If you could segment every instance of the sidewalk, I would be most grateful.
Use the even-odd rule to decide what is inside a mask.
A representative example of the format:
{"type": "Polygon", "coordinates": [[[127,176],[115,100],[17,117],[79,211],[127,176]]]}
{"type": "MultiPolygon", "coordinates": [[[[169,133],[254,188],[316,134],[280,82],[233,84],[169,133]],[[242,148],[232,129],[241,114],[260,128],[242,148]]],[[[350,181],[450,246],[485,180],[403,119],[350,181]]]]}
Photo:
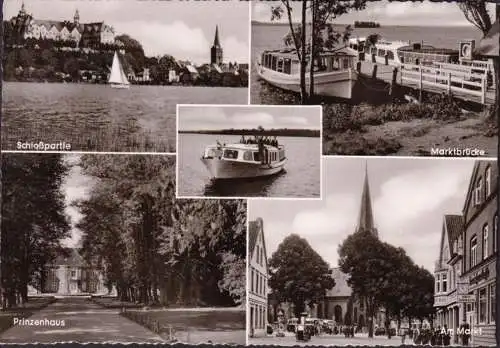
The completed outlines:
{"type": "Polygon", "coordinates": [[[23,326],[14,326],[0,335],[0,343],[41,343],[74,342],[103,342],[124,343],[128,342],[141,343],[159,343],[163,342],[162,338],[143,327],[119,315],[119,310],[105,309],[82,298],[73,298],[69,299],[62,299],[29,317],[30,324],[23,326]],[[36,326],[36,319],[43,323],[36,326]],[[64,326],[61,325],[64,320],[64,326]]]}

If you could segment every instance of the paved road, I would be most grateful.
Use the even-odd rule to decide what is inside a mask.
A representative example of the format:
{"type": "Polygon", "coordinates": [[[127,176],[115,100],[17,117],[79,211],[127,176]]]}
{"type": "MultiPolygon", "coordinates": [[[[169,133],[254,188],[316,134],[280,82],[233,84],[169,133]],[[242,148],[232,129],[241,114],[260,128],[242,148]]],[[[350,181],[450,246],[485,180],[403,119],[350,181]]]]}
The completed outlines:
{"type": "Polygon", "coordinates": [[[31,343],[82,342],[112,342],[123,343],[127,342],[142,343],[159,343],[163,342],[162,338],[139,325],[119,315],[119,311],[114,309],[105,309],[84,298],[63,298],[32,315],[28,320],[46,322],[33,326],[27,325],[23,326],[17,325],[0,334],[0,343],[31,343]],[[60,325],[64,319],[64,326],[60,325]]]}
{"type": "MultiPolygon", "coordinates": [[[[390,339],[380,336],[376,336],[373,338],[368,338],[366,334],[359,334],[353,338],[346,338],[341,335],[331,335],[313,336],[309,342],[297,342],[294,336],[289,336],[280,338],[268,336],[266,337],[250,338],[247,343],[254,345],[274,345],[293,346],[297,345],[302,346],[344,346],[348,345],[371,346],[399,346],[402,344],[401,337],[394,337],[390,339]]],[[[408,338],[404,344],[413,344],[408,338]]]]}

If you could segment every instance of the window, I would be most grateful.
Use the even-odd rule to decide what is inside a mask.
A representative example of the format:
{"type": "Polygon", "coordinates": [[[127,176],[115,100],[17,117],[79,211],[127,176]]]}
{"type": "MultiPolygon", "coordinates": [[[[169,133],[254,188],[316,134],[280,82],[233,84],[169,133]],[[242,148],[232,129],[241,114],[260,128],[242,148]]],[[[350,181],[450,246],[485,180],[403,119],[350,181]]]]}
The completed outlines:
{"type": "Polygon", "coordinates": [[[291,74],[291,60],[290,58],[286,58],[284,61],[283,70],[283,72],[287,74],[291,74]]]}
{"type": "Polygon", "coordinates": [[[236,150],[226,150],[228,149],[224,150],[223,155],[224,158],[233,159],[237,159],[238,155],[238,151],[236,150]]]}
{"type": "Polygon", "coordinates": [[[442,292],[447,292],[447,274],[442,274],[442,292]]]}
{"type": "Polygon", "coordinates": [[[487,312],[487,303],[486,292],[486,288],[484,288],[479,290],[479,323],[484,323],[486,322],[487,312]]]}
{"type": "Polygon", "coordinates": [[[477,240],[476,236],[475,236],[471,238],[470,246],[471,244],[470,263],[470,268],[474,267],[477,263],[477,240]]]}
{"type": "Polygon", "coordinates": [[[77,271],[73,270],[71,272],[71,277],[76,277],[76,272],[77,271]]]}
{"type": "Polygon", "coordinates": [[[251,291],[254,292],[254,271],[252,268],[251,273],[251,291]]]}
{"type": "Polygon", "coordinates": [[[481,203],[481,199],[482,183],[482,179],[480,178],[477,183],[475,191],[475,204],[478,205],[481,203]]]}
{"type": "Polygon", "coordinates": [[[495,284],[491,284],[490,287],[490,323],[495,323],[496,313],[496,288],[495,284]]]}
{"type": "Polygon", "coordinates": [[[253,152],[254,161],[260,162],[261,160],[259,152],[253,152]]]}
{"type": "Polygon", "coordinates": [[[489,256],[488,251],[488,226],[486,223],[483,228],[483,259],[485,259],[489,256]]]}
{"type": "Polygon", "coordinates": [[[382,49],[379,49],[377,55],[380,57],[384,57],[386,53],[386,51],[382,49]]]}
{"type": "Polygon", "coordinates": [[[491,168],[489,165],[486,169],[485,176],[485,183],[486,195],[486,199],[491,193],[491,168]]]}
{"type": "Polygon", "coordinates": [[[271,67],[272,70],[276,70],[277,64],[277,58],[276,56],[272,56],[271,67]]]}
{"type": "Polygon", "coordinates": [[[439,273],[436,277],[436,293],[440,293],[441,292],[440,289],[440,276],[439,273]]]}
{"type": "Polygon", "coordinates": [[[253,160],[252,156],[252,152],[248,151],[245,151],[243,155],[243,159],[246,161],[251,161],[253,160]]]}
{"type": "Polygon", "coordinates": [[[259,281],[260,275],[257,271],[256,273],[256,285],[255,292],[258,293],[259,291],[259,281]]]}
{"type": "Polygon", "coordinates": [[[279,72],[282,72],[283,70],[283,62],[284,64],[283,58],[279,58],[277,64],[277,69],[275,69],[279,72]]]}
{"type": "Polygon", "coordinates": [[[493,222],[493,251],[496,252],[497,250],[497,241],[498,223],[498,214],[495,214],[493,222]]]}
{"type": "Polygon", "coordinates": [[[264,266],[264,254],[263,250],[265,249],[261,248],[261,266],[264,266]]]}
{"type": "Polygon", "coordinates": [[[388,51],[387,54],[388,59],[390,60],[394,60],[394,52],[392,51],[388,51]]]}

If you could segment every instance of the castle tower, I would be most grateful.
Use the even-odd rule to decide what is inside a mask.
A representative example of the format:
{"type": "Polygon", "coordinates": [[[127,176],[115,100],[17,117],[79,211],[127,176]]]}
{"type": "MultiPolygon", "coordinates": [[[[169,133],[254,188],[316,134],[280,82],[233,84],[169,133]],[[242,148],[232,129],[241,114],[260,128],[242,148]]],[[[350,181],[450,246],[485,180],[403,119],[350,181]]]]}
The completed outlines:
{"type": "Polygon", "coordinates": [[[363,231],[370,231],[378,237],[378,232],[375,227],[372,207],[368,176],[367,165],[365,168],[365,176],[362,194],[361,198],[360,211],[358,223],[356,230],[356,232],[363,231]]]}
{"type": "Polygon", "coordinates": [[[80,18],[78,9],[76,9],[74,17],[74,23],[75,25],[79,25],[80,18]]]}
{"type": "Polygon", "coordinates": [[[213,45],[211,48],[211,64],[216,64],[218,65],[222,63],[223,59],[223,50],[220,44],[219,38],[218,27],[217,25],[216,27],[215,36],[213,45]]]}

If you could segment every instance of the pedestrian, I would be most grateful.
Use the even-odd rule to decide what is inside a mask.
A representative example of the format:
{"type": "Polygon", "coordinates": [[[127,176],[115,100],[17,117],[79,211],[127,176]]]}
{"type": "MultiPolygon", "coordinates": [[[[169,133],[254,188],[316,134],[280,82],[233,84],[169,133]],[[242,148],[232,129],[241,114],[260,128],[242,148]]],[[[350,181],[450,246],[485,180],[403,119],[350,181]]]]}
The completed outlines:
{"type": "Polygon", "coordinates": [[[401,337],[402,341],[402,345],[406,344],[405,343],[406,335],[406,330],[403,330],[401,337]]]}
{"type": "Polygon", "coordinates": [[[444,324],[444,328],[442,333],[443,335],[443,340],[442,344],[445,346],[448,346],[450,343],[451,337],[449,331],[446,324],[445,326],[444,324]]]}
{"type": "Polygon", "coordinates": [[[470,328],[469,324],[465,321],[464,320],[461,326],[462,342],[463,347],[464,346],[468,346],[470,334],[470,328]]]}

